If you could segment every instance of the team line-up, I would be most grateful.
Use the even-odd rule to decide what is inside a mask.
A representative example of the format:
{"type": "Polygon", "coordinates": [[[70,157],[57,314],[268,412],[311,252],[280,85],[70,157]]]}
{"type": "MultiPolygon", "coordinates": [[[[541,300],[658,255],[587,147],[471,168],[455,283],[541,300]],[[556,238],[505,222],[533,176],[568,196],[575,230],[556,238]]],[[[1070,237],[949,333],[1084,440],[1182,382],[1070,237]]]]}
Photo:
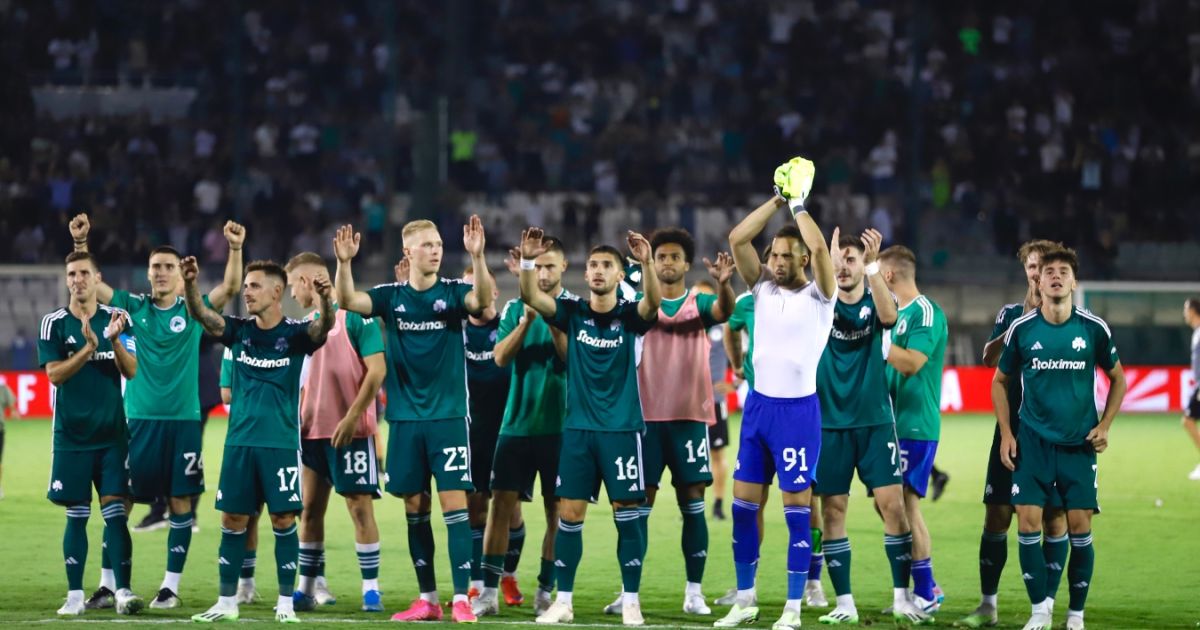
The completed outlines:
{"type": "MultiPolygon", "coordinates": [[[[130,504],[169,497],[166,575],[149,608],[176,608],[198,497],[204,491],[198,350],[204,333],[225,344],[220,386],[231,410],[215,501],[221,516],[218,600],[196,622],[233,621],[255,599],[258,514],[270,518],[279,588],[275,619],[297,623],[297,612],[335,601],[324,578],[324,513],[332,490],[344,497],[354,528],[364,611],[381,612],[380,537],[371,502],[385,491],[405,500],[408,546],[420,594],[394,621],[442,620],[436,584],[431,504],[435,489],[445,525],[454,594],[448,612],[455,622],[471,622],[524,602],[514,574],[525,540],[521,501],[531,501],[539,477],[547,523],[534,606],[536,623],[570,623],[587,507],[604,487],[612,506],[623,592],[605,611],[631,626],[645,623],[638,594],[647,547],[647,525],[667,468],[682,519],[685,614],[712,615],[701,589],[709,542],[704,497],[729,437],[716,390],[726,364],[709,365],[720,339],[736,374],[749,385],[733,476],[732,544],[737,586],[712,603],[729,607],[716,628],[755,623],[760,613],[755,587],[767,490],[777,484],[788,532],[786,600],[775,630],[799,628],[801,605],[829,608],[819,575],[826,566],[837,597],[821,623],[858,624],[845,517],[854,473],[868,487],[882,522],[897,622],[932,624],[943,598],[934,576],[929,533],[921,514],[940,434],[939,396],[948,324],[939,306],[918,291],[914,253],[901,245],[882,249],[879,232],[826,237],[804,208],[816,172],[810,161],[797,157],[776,168],[774,196],[743,219],[728,236],[731,251],[703,261],[712,280],[686,286],[695,244],[684,229],[628,234],[629,257],[607,244],[591,248],[585,265],[586,297],[561,287],[567,263],[562,242],[531,226],[506,262],[520,282],[520,296],[498,309],[481,220],[472,216],[462,232],[471,265],[461,279],[440,276],[444,245],[433,222],[407,223],[396,283],[358,290],[351,270],[361,237],[346,225],[334,235],[335,271],[317,253],[298,253],[284,266],[265,260],[242,265],[245,230],[231,221],[224,228],[230,251],[222,283],[205,296],[199,290],[197,260],[164,246],[151,251],[148,295],[108,287],[87,247],[89,219],[80,214],[69,224],[76,250],[65,259],[70,304],[42,318],[38,358],[56,389],[50,500],[67,508],[63,547],[69,592],[60,616],[108,606],[129,615],[145,608],[130,586],[132,547],[127,521],[130,504]],[[93,486],[105,522],[100,587],[86,600],[83,587],[93,486]],[[385,460],[378,459],[376,395],[384,388],[389,429],[385,460]],[[794,218],[759,253],[752,243],[785,206],[794,218]],[[308,317],[285,319],[281,299],[288,288],[308,317]],[[240,290],[248,317],[220,314],[240,290]],[[735,271],[751,290],[736,298],[731,283],[735,271]]],[[[1072,302],[1078,262],[1074,251],[1049,241],[1030,241],[1017,254],[1029,280],[1026,299],[1001,309],[983,361],[997,368],[991,392],[997,420],[983,496],[987,516],[979,550],[981,603],[961,624],[978,628],[997,622],[997,592],[1013,516],[1018,520],[1020,569],[1033,608],[1025,630],[1049,629],[1063,573],[1070,594],[1065,627],[1080,630],[1094,563],[1091,517],[1097,511],[1097,462],[1127,387],[1107,323],[1072,302]],[[1099,416],[1093,396],[1097,367],[1112,381],[1099,416]]]]}

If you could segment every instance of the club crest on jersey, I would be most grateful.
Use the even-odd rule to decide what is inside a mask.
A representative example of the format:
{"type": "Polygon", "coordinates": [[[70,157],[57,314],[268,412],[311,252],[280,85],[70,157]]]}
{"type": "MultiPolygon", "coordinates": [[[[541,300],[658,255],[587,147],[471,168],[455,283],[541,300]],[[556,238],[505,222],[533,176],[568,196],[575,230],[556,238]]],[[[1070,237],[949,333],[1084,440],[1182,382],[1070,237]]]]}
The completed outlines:
{"type": "Polygon", "coordinates": [[[617,331],[619,330],[621,326],[621,322],[619,320],[615,320],[613,321],[612,321],[609,327],[611,331],[617,331]]]}
{"type": "Polygon", "coordinates": [[[903,335],[907,330],[907,320],[901,319],[896,326],[896,335],[903,335]]]}
{"type": "Polygon", "coordinates": [[[864,305],[860,310],[858,316],[860,320],[866,320],[871,314],[872,310],[870,306],[864,305]]]}
{"type": "Polygon", "coordinates": [[[283,353],[288,351],[289,345],[287,339],[282,336],[275,341],[274,348],[277,352],[283,353]]]}
{"type": "Polygon", "coordinates": [[[489,341],[493,344],[497,342],[498,338],[498,330],[494,330],[490,332],[489,337],[489,341]]]}
{"type": "Polygon", "coordinates": [[[438,299],[433,303],[432,308],[434,312],[440,313],[445,311],[447,307],[446,303],[443,299],[438,299]]]}
{"type": "Polygon", "coordinates": [[[176,315],[170,320],[169,325],[170,330],[174,333],[181,333],[186,327],[186,321],[181,315],[176,315]]]}
{"type": "Polygon", "coordinates": [[[1076,337],[1072,342],[1072,348],[1076,351],[1080,351],[1086,349],[1087,346],[1085,340],[1081,337],[1076,337]]]}

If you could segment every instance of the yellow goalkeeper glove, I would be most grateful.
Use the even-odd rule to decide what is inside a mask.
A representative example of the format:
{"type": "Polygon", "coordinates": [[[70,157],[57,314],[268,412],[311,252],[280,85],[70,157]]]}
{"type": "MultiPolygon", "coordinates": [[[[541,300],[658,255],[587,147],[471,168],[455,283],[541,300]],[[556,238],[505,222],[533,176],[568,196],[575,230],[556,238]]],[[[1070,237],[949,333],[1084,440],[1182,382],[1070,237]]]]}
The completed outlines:
{"type": "Polygon", "coordinates": [[[781,165],[775,170],[774,177],[775,192],[788,201],[794,214],[803,210],[804,204],[811,191],[813,180],[815,176],[815,166],[812,161],[802,157],[795,157],[781,165]]]}

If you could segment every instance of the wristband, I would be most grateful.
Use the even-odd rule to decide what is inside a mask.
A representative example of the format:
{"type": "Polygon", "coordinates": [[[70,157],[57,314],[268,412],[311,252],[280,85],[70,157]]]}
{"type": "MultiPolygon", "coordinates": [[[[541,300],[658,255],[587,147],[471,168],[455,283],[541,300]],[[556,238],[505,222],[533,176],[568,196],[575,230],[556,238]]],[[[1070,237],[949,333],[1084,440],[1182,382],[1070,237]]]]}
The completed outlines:
{"type": "Polygon", "coordinates": [[[879,273],[880,269],[880,265],[878,261],[873,261],[865,266],[865,272],[867,276],[873,276],[879,273]]]}
{"type": "Polygon", "coordinates": [[[519,264],[520,270],[527,271],[532,271],[536,269],[535,261],[527,259],[522,258],[519,264]]]}
{"type": "Polygon", "coordinates": [[[804,205],[804,200],[796,197],[788,199],[788,204],[794,217],[798,217],[802,213],[806,212],[804,205]]]}

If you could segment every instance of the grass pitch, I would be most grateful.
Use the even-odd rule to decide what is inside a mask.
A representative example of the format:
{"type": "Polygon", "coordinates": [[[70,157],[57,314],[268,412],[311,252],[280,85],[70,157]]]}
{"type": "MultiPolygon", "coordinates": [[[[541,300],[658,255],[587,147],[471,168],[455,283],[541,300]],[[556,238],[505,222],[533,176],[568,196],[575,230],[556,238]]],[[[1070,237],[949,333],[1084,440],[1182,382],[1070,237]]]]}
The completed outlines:
{"type": "MultiPolygon", "coordinates": [[[[1200,600],[1193,589],[1200,564],[1200,483],[1185,478],[1198,457],[1172,415],[1127,415],[1117,418],[1109,451],[1100,456],[1100,496],[1103,512],[1094,521],[1097,562],[1085,620],[1090,628],[1192,628],[1200,618],[1200,600]]],[[[59,625],[118,621],[138,625],[184,622],[216,601],[218,516],[212,508],[226,424],[219,419],[209,424],[205,438],[207,493],[199,510],[200,533],[195,534],[180,593],[185,607],[172,611],[147,611],[137,618],[117,617],[111,610],[90,612],[77,620],[59,621],[54,614],[67,590],[60,546],[65,513],[44,499],[50,452],[49,421],[9,421],[2,478],[6,497],[0,504],[0,625],[59,625]]],[[[933,541],[934,574],[948,595],[937,624],[947,627],[973,609],[978,601],[977,549],[983,514],[980,498],[993,420],[981,415],[945,416],[938,465],[953,476],[942,500],[924,506],[933,541]]],[[[381,579],[388,616],[359,613],[359,580],[349,519],[338,500],[332,500],[327,521],[328,579],[339,603],[301,616],[307,625],[336,627],[346,623],[382,623],[416,596],[415,579],[408,560],[402,502],[389,496],[376,504],[383,545],[381,579]]],[[[667,493],[651,517],[650,545],[642,588],[643,611],[649,628],[709,627],[722,608],[706,619],[681,613],[684,581],[677,508],[667,493]]],[[[599,613],[619,589],[620,579],[615,557],[615,530],[608,505],[591,506],[584,534],[585,553],[575,590],[576,627],[620,627],[620,618],[599,613]]],[[[855,488],[848,521],[853,554],[853,583],[863,625],[892,627],[892,621],[877,612],[891,602],[889,571],[882,551],[882,528],[860,486],[855,488]]],[[[762,617],[756,627],[768,627],[781,611],[785,593],[786,530],[777,496],[767,508],[767,531],[759,573],[762,617]]],[[[537,505],[526,505],[527,541],[519,575],[528,603],[525,607],[503,609],[500,616],[479,625],[497,627],[533,626],[531,607],[543,524],[537,505]]],[[[165,565],[166,530],[134,535],[134,590],[149,600],[157,591],[165,565]]],[[[734,583],[730,544],[731,522],[709,520],[711,545],[704,591],[711,601],[734,583]]],[[[1020,628],[1030,612],[1018,568],[1015,525],[1009,536],[1010,551],[999,594],[1002,628],[1020,628]]],[[[241,608],[244,621],[273,622],[274,574],[270,528],[264,524],[257,581],[265,603],[241,608]]],[[[90,550],[85,588],[90,592],[97,584],[102,523],[97,506],[89,523],[90,550]]],[[[451,594],[444,530],[435,513],[439,584],[445,601],[451,594]]],[[[1057,628],[1065,621],[1066,585],[1064,577],[1055,619],[1057,628]]],[[[804,609],[804,624],[815,627],[822,610],[804,609]]],[[[130,521],[140,520],[146,508],[135,507],[130,521]]],[[[826,591],[832,601],[833,592],[826,576],[826,591]]]]}

